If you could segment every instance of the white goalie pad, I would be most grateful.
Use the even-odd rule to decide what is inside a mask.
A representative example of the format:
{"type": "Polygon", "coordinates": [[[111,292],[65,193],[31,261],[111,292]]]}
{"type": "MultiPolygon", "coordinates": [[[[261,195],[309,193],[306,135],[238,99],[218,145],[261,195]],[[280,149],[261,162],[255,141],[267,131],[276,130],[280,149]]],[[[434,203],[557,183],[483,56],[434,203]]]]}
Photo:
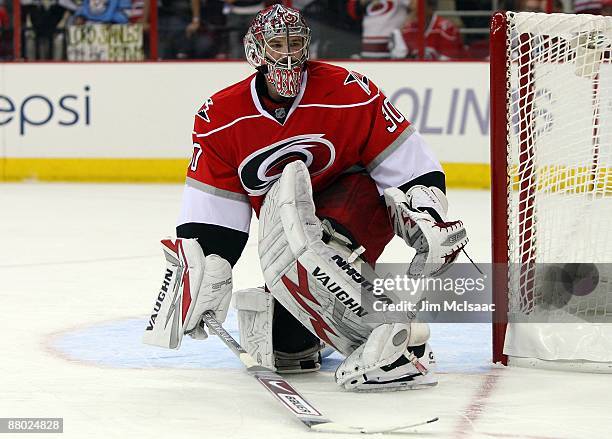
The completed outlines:
{"type": "Polygon", "coordinates": [[[230,263],[216,255],[209,255],[205,257],[201,247],[195,239],[178,239],[165,239],[161,241],[167,263],[162,284],[147,324],[143,338],[144,343],[166,348],[179,349],[184,334],[188,334],[194,338],[205,339],[207,335],[201,323],[201,315],[207,311],[213,311],[218,321],[224,321],[229,307],[232,289],[232,275],[230,263]]]}
{"type": "Polygon", "coordinates": [[[322,242],[322,230],[320,220],[316,217],[308,169],[300,160],[286,165],[281,176],[268,193],[260,213],[259,240],[259,253],[261,265],[266,284],[275,298],[296,318],[327,345],[334,347],[343,354],[348,355],[365,342],[374,326],[363,321],[363,316],[367,313],[361,305],[361,288],[371,293],[373,286],[360,272],[361,267],[348,262],[348,257],[337,249],[322,242]]]}

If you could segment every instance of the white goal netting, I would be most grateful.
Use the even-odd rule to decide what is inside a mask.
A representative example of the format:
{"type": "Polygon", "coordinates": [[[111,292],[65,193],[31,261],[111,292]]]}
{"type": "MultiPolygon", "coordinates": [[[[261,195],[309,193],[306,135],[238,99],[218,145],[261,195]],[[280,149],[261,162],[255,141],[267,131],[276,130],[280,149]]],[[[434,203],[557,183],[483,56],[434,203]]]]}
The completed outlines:
{"type": "Polygon", "coordinates": [[[612,265],[612,18],[586,15],[519,13],[508,12],[506,16],[508,49],[506,65],[509,84],[507,157],[508,189],[509,319],[529,323],[509,325],[504,352],[513,356],[541,358],[545,360],[576,359],[612,362],[612,328],[604,322],[612,322],[612,286],[608,264],[612,265]],[[585,330],[590,334],[585,345],[585,330]]]}

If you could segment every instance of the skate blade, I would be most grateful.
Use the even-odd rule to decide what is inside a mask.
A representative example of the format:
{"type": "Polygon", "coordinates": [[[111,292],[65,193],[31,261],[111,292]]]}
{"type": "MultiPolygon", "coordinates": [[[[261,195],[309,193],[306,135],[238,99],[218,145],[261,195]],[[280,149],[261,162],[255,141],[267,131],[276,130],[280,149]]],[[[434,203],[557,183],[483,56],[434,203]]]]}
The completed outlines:
{"type": "Polygon", "coordinates": [[[418,390],[428,388],[435,387],[438,383],[437,379],[433,378],[434,379],[420,381],[416,383],[402,383],[398,385],[392,386],[381,384],[383,385],[372,384],[365,388],[354,388],[349,390],[361,393],[376,392],[388,392],[395,391],[414,390],[418,390]]]}

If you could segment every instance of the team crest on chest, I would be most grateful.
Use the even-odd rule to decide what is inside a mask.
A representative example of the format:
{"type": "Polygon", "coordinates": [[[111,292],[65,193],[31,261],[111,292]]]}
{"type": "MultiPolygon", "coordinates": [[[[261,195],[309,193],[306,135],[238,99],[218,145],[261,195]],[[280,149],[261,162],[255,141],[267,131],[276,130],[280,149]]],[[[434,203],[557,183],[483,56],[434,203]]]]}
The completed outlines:
{"type": "Polygon", "coordinates": [[[288,138],[257,150],[243,160],[238,169],[241,182],[246,191],[252,195],[261,195],[267,192],[271,186],[281,175],[285,165],[297,160],[303,161],[308,168],[311,176],[319,175],[331,167],[335,160],[335,147],[330,141],[324,138],[324,134],[306,134],[288,138]]]}
{"type": "Polygon", "coordinates": [[[351,71],[350,70],[344,82],[344,85],[348,85],[352,83],[356,83],[359,87],[363,89],[365,93],[369,96],[371,93],[369,85],[369,81],[367,77],[358,73],[351,71]]]}

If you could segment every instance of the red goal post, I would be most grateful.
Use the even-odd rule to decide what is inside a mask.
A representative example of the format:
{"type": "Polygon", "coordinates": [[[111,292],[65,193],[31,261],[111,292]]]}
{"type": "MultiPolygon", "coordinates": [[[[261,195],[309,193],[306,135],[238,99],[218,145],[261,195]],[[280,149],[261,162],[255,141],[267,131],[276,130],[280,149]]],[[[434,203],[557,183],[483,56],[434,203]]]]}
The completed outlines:
{"type": "MultiPolygon", "coordinates": [[[[508,263],[508,255],[507,240],[496,237],[504,237],[507,233],[507,212],[504,204],[507,197],[507,180],[497,176],[506,176],[507,162],[506,148],[508,133],[507,114],[509,110],[509,100],[510,92],[507,79],[507,26],[505,14],[496,12],[491,21],[490,58],[490,85],[491,129],[490,133],[491,147],[491,185],[492,207],[491,211],[492,221],[492,260],[494,264],[498,263],[504,265],[508,263]]],[[[503,353],[503,345],[505,337],[508,308],[507,303],[507,279],[505,270],[494,273],[493,284],[493,292],[496,309],[493,315],[493,361],[507,364],[507,358],[503,353]]]]}

